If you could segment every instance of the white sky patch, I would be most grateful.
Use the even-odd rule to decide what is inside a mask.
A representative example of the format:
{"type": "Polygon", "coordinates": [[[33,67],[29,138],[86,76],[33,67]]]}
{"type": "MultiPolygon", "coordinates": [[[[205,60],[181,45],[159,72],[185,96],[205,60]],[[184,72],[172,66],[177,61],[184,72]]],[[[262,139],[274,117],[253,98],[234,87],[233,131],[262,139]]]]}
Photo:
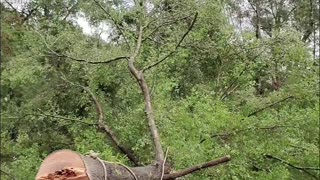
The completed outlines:
{"type": "Polygon", "coordinates": [[[11,8],[12,5],[16,10],[20,12],[21,11],[26,7],[26,5],[30,3],[30,0],[8,0],[4,1],[6,0],[1,0],[1,4],[2,2],[4,6],[7,7],[11,8]],[[10,5],[8,4],[9,2],[10,4],[10,5]]]}
{"type": "Polygon", "coordinates": [[[109,38],[111,31],[110,25],[109,27],[107,24],[108,23],[100,23],[99,26],[95,26],[91,25],[85,16],[84,13],[79,13],[74,20],[82,29],[84,34],[91,36],[100,35],[100,38],[105,41],[108,42],[110,42],[110,38],[109,38]]]}
{"type": "MultiPolygon", "coordinates": [[[[85,14],[80,12],[80,13],[77,14],[75,18],[67,18],[76,22],[82,29],[84,34],[90,36],[95,36],[100,35],[100,38],[105,41],[108,42],[110,42],[110,40],[109,36],[111,31],[110,26],[107,25],[107,23],[100,23],[98,27],[96,26],[91,25],[85,16],[85,14]]],[[[2,2],[4,1],[1,0],[1,3],[4,3],[5,6],[9,8],[11,8],[9,4],[7,3],[8,2],[18,11],[20,12],[25,8],[28,3],[30,3],[30,0],[9,0],[2,2]]]]}

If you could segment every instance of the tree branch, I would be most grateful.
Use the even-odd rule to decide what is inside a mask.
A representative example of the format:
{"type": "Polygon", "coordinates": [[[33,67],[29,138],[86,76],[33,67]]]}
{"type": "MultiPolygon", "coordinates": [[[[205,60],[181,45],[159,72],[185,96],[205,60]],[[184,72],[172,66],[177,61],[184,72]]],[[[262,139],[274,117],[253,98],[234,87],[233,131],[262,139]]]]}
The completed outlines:
{"type": "Polygon", "coordinates": [[[275,102],[267,106],[257,110],[253,112],[246,116],[249,117],[255,115],[260,112],[275,105],[285,101],[289,99],[294,98],[294,96],[290,96],[288,97],[287,97],[278,101],[275,102]]]}
{"type": "MultiPolygon", "coordinates": [[[[189,18],[191,15],[183,17],[168,21],[164,22],[160,25],[154,28],[142,41],[143,42],[146,40],[156,32],[162,27],[170,25],[182,20],[189,18]]],[[[147,27],[153,22],[150,22],[150,23],[145,26],[147,27]]]]}
{"type": "Polygon", "coordinates": [[[39,32],[35,31],[34,32],[38,34],[43,41],[45,45],[49,51],[49,53],[50,53],[58,57],[64,57],[69,59],[73,61],[82,62],[90,64],[106,64],[119,60],[124,59],[128,59],[128,57],[126,56],[121,56],[104,61],[89,61],[85,59],[80,59],[69,56],[65,54],[58,53],[52,49],[51,48],[45,39],[39,32]]]}
{"type": "Polygon", "coordinates": [[[283,164],[287,165],[291,167],[302,171],[316,179],[317,179],[319,178],[315,175],[307,171],[307,170],[311,170],[320,171],[320,168],[316,167],[301,167],[290,163],[278,157],[272,156],[274,155],[265,154],[264,156],[267,158],[276,160],[282,163],[283,164]]]}
{"type": "Polygon", "coordinates": [[[4,1],[10,6],[10,9],[11,7],[13,11],[17,13],[21,13],[24,14],[24,12],[20,12],[7,0],[4,1]]]}
{"type": "MultiPolygon", "coordinates": [[[[228,136],[239,132],[246,131],[254,129],[264,129],[262,130],[278,128],[283,127],[292,127],[294,126],[280,125],[274,125],[276,126],[266,127],[251,127],[244,129],[237,130],[232,132],[229,132],[221,134],[216,134],[209,137],[212,138],[219,136],[228,136]]],[[[287,100],[291,98],[294,98],[294,96],[290,96],[283,99],[273,103],[265,107],[253,112],[246,116],[249,117],[255,115],[260,112],[275,105],[287,100]]],[[[199,142],[202,143],[208,139],[203,139],[199,142]]]]}
{"type": "Polygon", "coordinates": [[[38,6],[35,7],[29,11],[26,15],[26,16],[23,20],[21,24],[25,24],[23,23],[25,22],[32,16],[35,11],[38,11],[36,10],[40,7],[38,6]]]}
{"type": "Polygon", "coordinates": [[[131,47],[127,40],[127,39],[121,28],[117,22],[107,10],[96,0],[93,1],[99,6],[100,10],[101,9],[105,12],[108,17],[112,20],[120,34],[123,36],[125,42],[129,48],[130,50],[131,48],[131,47]]]}
{"type": "Polygon", "coordinates": [[[9,177],[13,180],[16,180],[16,178],[12,175],[0,169],[0,174],[4,174],[9,177]]]}
{"type": "Polygon", "coordinates": [[[211,167],[225,163],[231,160],[230,156],[227,156],[214,160],[204,163],[193,166],[177,172],[166,175],[164,175],[164,179],[174,179],[180,177],[181,177],[199,170],[211,167]]]}
{"type": "MultiPolygon", "coordinates": [[[[228,96],[230,94],[229,91],[234,85],[238,80],[244,73],[244,72],[248,70],[249,66],[249,65],[250,64],[246,63],[244,68],[239,74],[230,84],[220,97],[221,101],[222,100],[228,96]]],[[[253,61],[261,55],[264,51],[263,50],[260,52],[249,61],[253,61]]]]}
{"type": "Polygon", "coordinates": [[[89,93],[94,102],[98,116],[98,126],[101,131],[108,135],[112,142],[119,148],[121,152],[125,154],[129,159],[131,161],[136,165],[139,165],[139,163],[137,159],[131,150],[122,145],[121,145],[120,141],[116,136],[114,132],[112,131],[110,127],[105,124],[104,113],[103,109],[100,103],[94,93],[87,87],[83,86],[79,84],[76,84],[70,81],[65,78],[64,74],[60,73],[62,74],[62,77],[61,78],[72,85],[77,86],[83,89],[89,93]]]}
{"type": "Polygon", "coordinates": [[[63,20],[66,20],[71,13],[73,9],[77,6],[79,2],[77,2],[74,4],[70,6],[72,7],[68,8],[67,9],[67,13],[64,17],[63,20]]]}
{"type": "Polygon", "coordinates": [[[183,35],[176,45],[174,49],[175,50],[173,50],[164,57],[158,61],[153,64],[150,65],[146,67],[142,70],[144,72],[156,66],[164,61],[169,57],[175,53],[179,47],[182,42],[192,29],[193,28],[197,18],[198,14],[198,12],[196,12],[192,22],[188,29],[183,35]]]}
{"type": "Polygon", "coordinates": [[[21,117],[8,117],[6,118],[14,119],[18,119],[22,118],[23,119],[27,117],[28,116],[37,116],[50,117],[58,119],[66,120],[82,123],[90,126],[99,125],[96,123],[91,123],[83,121],[79,119],[70,118],[62,116],[60,116],[49,114],[41,114],[30,113],[26,114],[22,114],[24,115],[21,117]]]}
{"type": "Polygon", "coordinates": [[[122,56],[114,58],[104,61],[89,61],[85,59],[80,59],[69,56],[64,54],[60,54],[56,52],[52,51],[54,52],[52,53],[58,57],[64,57],[69,59],[73,61],[82,62],[89,64],[108,64],[115,61],[123,59],[127,59],[129,57],[125,56],[122,56]]]}
{"type": "MultiPolygon", "coordinates": [[[[226,132],[212,135],[209,137],[212,138],[220,136],[220,137],[223,136],[228,136],[235,135],[241,132],[252,130],[260,129],[261,130],[270,130],[278,128],[292,127],[296,127],[295,126],[283,125],[276,125],[272,126],[260,127],[254,126],[243,129],[238,130],[234,130],[230,132],[226,132]]],[[[207,140],[208,139],[202,139],[200,142],[200,144],[207,140]]]]}
{"type": "Polygon", "coordinates": [[[155,119],[152,105],[151,100],[151,98],[148,86],[143,74],[143,72],[138,70],[134,65],[135,60],[138,55],[139,54],[142,42],[143,32],[143,28],[142,24],[140,24],[139,29],[139,33],[137,41],[135,50],[132,55],[129,59],[128,66],[131,73],[134,77],[139,85],[144,97],[145,108],[145,112],[148,120],[148,124],[155,148],[155,160],[158,162],[162,162],[164,158],[164,154],[160,141],[160,137],[155,123],[155,119]]]}
{"type": "Polygon", "coordinates": [[[97,123],[91,123],[87,122],[77,119],[70,118],[66,117],[53,115],[49,114],[28,114],[26,115],[40,116],[49,117],[59,119],[67,120],[81,123],[92,126],[97,125],[99,124],[97,123]]]}
{"type": "Polygon", "coordinates": [[[25,21],[29,19],[32,15],[39,7],[40,6],[37,6],[32,9],[27,12],[29,13],[24,12],[24,8],[20,13],[9,1],[5,0],[5,1],[10,7],[13,11],[19,15],[23,15],[24,17],[20,23],[22,25],[23,25],[25,21]]]}

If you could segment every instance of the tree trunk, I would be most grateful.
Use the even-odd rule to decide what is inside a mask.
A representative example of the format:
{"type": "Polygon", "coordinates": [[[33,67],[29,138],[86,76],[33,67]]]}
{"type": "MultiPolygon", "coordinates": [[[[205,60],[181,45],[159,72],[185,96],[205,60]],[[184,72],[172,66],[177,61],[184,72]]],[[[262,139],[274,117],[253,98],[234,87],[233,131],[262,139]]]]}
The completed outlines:
{"type": "Polygon", "coordinates": [[[82,155],[70,150],[61,150],[52,153],[43,161],[38,172],[36,176],[36,180],[108,180],[160,180],[158,179],[169,180],[174,179],[178,177],[181,177],[199,170],[218,165],[229,161],[231,157],[227,156],[214,160],[200,164],[175,172],[171,172],[168,168],[158,164],[157,163],[145,166],[137,167],[130,168],[122,164],[118,163],[104,161],[97,157],[87,156],[82,155]]]}
{"type": "Polygon", "coordinates": [[[151,180],[159,178],[159,173],[160,166],[151,165],[140,167],[129,168],[123,165],[115,163],[104,161],[94,157],[86,156],[81,155],[73,151],[69,150],[61,150],[51,154],[45,159],[41,165],[35,180],[58,180],[62,179],[83,180],[104,180],[108,179],[121,180],[135,180],[135,178],[142,180],[151,180]]]}

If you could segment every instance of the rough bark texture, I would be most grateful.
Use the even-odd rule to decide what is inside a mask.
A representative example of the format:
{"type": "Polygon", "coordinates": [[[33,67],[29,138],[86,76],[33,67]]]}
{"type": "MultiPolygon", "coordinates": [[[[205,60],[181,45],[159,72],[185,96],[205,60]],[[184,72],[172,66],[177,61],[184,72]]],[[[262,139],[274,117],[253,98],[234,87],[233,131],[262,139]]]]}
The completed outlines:
{"type": "Polygon", "coordinates": [[[160,136],[157,129],[155,121],[154,114],[151,102],[151,97],[150,95],[148,86],[146,81],[144,77],[143,71],[139,71],[135,66],[134,63],[136,59],[139,54],[141,46],[143,33],[143,28],[140,24],[139,28],[139,32],[137,41],[135,49],[132,56],[129,59],[128,66],[129,70],[139,85],[143,94],[144,98],[145,107],[145,111],[147,118],[150,131],[153,141],[155,149],[155,161],[159,164],[161,164],[164,158],[164,154],[160,141],[160,136]]]}
{"type": "MultiPolygon", "coordinates": [[[[156,180],[160,179],[161,175],[161,165],[157,164],[140,167],[136,167],[130,168],[124,165],[111,162],[104,161],[98,158],[94,158],[89,156],[84,156],[73,151],[69,150],[61,150],[55,152],[51,154],[45,159],[41,165],[39,170],[36,176],[36,180],[108,180],[156,180]]],[[[171,173],[168,171],[164,173],[163,180],[170,179],[174,179],[178,177],[181,177],[199,170],[210,167],[218,165],[229,161],[231,157],[227,156],[222,158],[187,168],[183,170],[171,173]]]]}
{"type": "Polygon", "coordinates": [[[61,150],[51,154],[45,159],[41,165],[39,170],[36,176],[36,180],[58,180],[62,179],[69,180],[103,180],[107,179],[122,180],[135,180],[135,175],[138,180],[149,180],[156,179],[158,168],[159,167],[151,165],[142,167],[128,168],[122,165],[114,163],[108,162],[87,156],[84,156],[70,150],[61,150]],[[104,170],[103,162],[106,168],[104,170]]]}

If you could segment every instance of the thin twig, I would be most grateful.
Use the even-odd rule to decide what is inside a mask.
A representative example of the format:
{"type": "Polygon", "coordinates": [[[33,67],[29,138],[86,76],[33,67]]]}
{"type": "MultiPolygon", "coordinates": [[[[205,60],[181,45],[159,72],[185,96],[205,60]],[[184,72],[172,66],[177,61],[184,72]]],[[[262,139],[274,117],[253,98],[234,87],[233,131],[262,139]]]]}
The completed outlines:
{"type": "MultiPolygon", "coordinates": [[[[221,133],[215,134],[210,136],[210,138],[225,136],[229,136],[237,134],[241,132],[252,130],[260,129],[261,130],[269,130],[279,128],[292,127],[299,128],[295,126],[285,125],[274,125],[274,126],[258,127],[255,126],[246,128],[245,129],[233,130],[235,131],[221,133]]],[[[208,139],[202,139],[200,142],[200,144],[207,140],[208,139]]]]}
{"type": "Polygon", "coordinates": [[[16,179],[14,176],[6,172],[1,169],[0,170],[0,174],[4,174],[13,179],[14,180],[16,179]]]}
{"type": "Polygon", "coordinates": [[[275,105],[285,101],[289,99],[294,98],[294,96],[290,96],[285,98],[270,104],[270,105],[267,106],[257,110],[253,112],[246,116],[249,117],[250,117],[257,114],[258,113],[262,111],[275,105]]]}
{"type": "Polygon", "coordinates": [[[163,180],[164,175],[165,165],[168,153],[169,149],[169,146],[166,151],[162,166],[162,171],[160,180],[163,180]]]}
{"type": "Polygon", "coordinates": [[[153,64],[150,65],[146,67],[142,70],[144,72],[156,66],[164,61],[169,57],[175,53],[176,53],[177,50],[182,42],[192,29],[193,28],[197,18],[198,14],[198,12],[196,12],[192,22],[188,29],[183,35],[176,45],[174,49],[175,50],[173,50],[161,59],[153,64]]]}
{"type": "Polygon", "coordinates": [[[311,170],[320,171],[320,168],[316,167],[301,167],[290,163],[280,158],[269,154],[267,154],[263,155],[267,158],[276,160],[282,163],[291,167],[302,171],[316,179],[317,179],[319,178],[315,175],[307,171],[307,170],[311,170]]]}
{"type": "Polygon", "coordinates": [[[74,61],[87,63],[90,64],[106,64],[119,60],[123,59],[127,59],[129,57],[125,56],[121,56],[107,60],[103,61],[89,61],[85,59],[80,59],[69,56],[65,54],[58,53],[51,48],[44,37],[37,31],[33,31],[38,34],[44,43],[46,47],[50,52],[52,54],[58,57],[64,57],[74,61]]]}
{"type": "Polygon", "coordinates": [[[65,21],[71,13],[71,12],[74,8],[75,7],[77,6],[79,2],[77,0],[76,3],[70,6],[72,7],[68,8],[67,9],[67,13],[64,17],[63,20],[65,21]]]}
{"type": "Polygon", "coordinates": [[[129,48],[130,50],[131,48],[131,47],[127,40],[127,39],[124,33],[116,20],[101,4],[96,0],[93,0],[99,7],[101,9],[105,12],[108,17],[112,20],[119,32],[123,37],[125,42],[129,48]]]}
{"type": "Polygon", "coordinates": [[[61,116],[59,116],[48,114],[29,114],[27,115],[41,116],[50,117],[58,119],[68,120],[81,123],[88,125],[91,125],[95,126],[99,124],[97,123],[91,123],[87,122],[77,119],[69,118],[61,116]]]}
{"type": "Polygon", "coordinates": [[[156,81],[157,73],[154,73],[153,78],[153,80],[150,92],[150,95],[152,98],[156,84],[156,81]]]}
{"type": "Polygon", "coordinates": [[[193,166],[177,172],[166,175],[164,175],[164,179],[166,180],[169,179],[174,179],[180,177],[181,177],[199,170],[207,168],[225,163],[231,160],[230,156],[229,155],[215,160],[214,160],[204,163],[193,166]]]}
{"type": "MultiPolygon", "coordinates": [[[[230,84],[224,92],[220,97],[221,101],[222,100],[227,97],[230,93],[229,91],[238,80],[244,73],[244,72],[248,70],[249,66],[249,63],[246,63],[244,68],[239,74],[230,84]]],[[[264,51],[263,49],[262,51],[261,51],[255,56],[250,60],[253,61],[261,55],[264,51]]]]}
{"type": "Polygon", "coordinates": [[[85,59],[80,59],[76,58],[63,54],[59,54],[55,52],[54,54],[58,57],[62,57],[69,58],[69,59],[74,61],[87,63],[90,64],[106,64],[119,60],[123,59],[127,59],[128,57],[126,56],[122,56],[111,59],[104,61],[89,61],[85,59]]]}
{"type": "Polygon", "coordinates": [[[60,116],[49,114],[42,113],[44,114],[42,114],[38,113],[40,114],[33,113],[29,113],[27,114],[22,115],[24,116],[18,117],[7,117],[10,118],[15,119],[26,118],[28,116],[36,116],[49,117],[53,118],[67,120],[81,123],[91,126],[99,125],[96,123],[91,123],[83,121],[79,119],[70,118],[62,116],[60,116]]]}
{"type": "Polygon", "coordinates": [[[10,7],[11,8],[17,13],[21,13],[24,14],[24,12],[19,12],[11,3],[6,0],[5,1],[10,7]]]}
{"type": "MultiPolygon", "coordinates": [[[[150,33],[141,41],[143,42],[148,39],[149,39],[150,35],[151,36],[156,32],[162,27],[170,25],[182,20],[189,18],[191,15],[190,15],[183,17],[168,21],[164,22],[163,23],[152,30],[151,33],[150,33]]],[[[151,24],[149,22],[146,27],[147,27],[151,24]]]]}

